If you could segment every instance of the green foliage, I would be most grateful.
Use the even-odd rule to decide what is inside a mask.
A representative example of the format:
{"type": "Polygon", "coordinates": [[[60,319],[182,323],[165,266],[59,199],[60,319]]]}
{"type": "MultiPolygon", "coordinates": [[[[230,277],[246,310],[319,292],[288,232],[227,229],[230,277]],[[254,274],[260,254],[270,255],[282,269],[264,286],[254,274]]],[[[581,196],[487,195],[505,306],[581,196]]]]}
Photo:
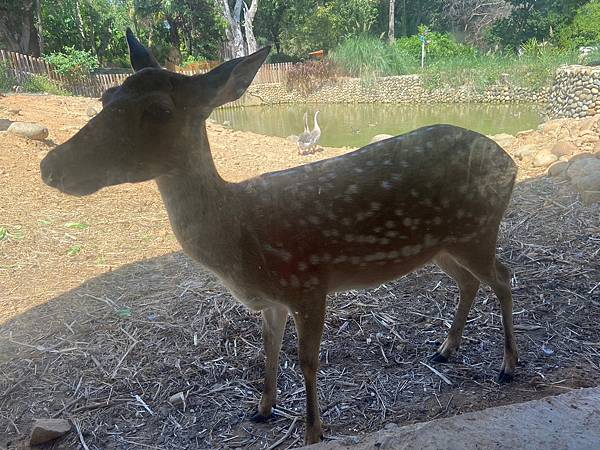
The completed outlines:
{"type": "Polygon", "coordinates": [[[82,249],[82,246],[78,244],[75,244],[68,249],[67,254],[69,256],[74,256],[80,253],[82,249]]]}
{"type": "Polygon", "coordinates": [[[588,65],[595,66],[600,66],[600,48],[598,47],[597,47],[585,58],[584,63],[588,65]]]}
{"type": "Polygon", "coordinates": [[[47,77],[42,75],[31,75],[22,85],[25,92],[34,93],[46,93],[56,95],[70,95],[70,93],[55,82],[47,77]]]}
{"type": "Polygon", "coordinates": [[[561,45],[567,48],[586,46],[591,46],[600,44],[600,0],[592,0],[592,1],[578,9],[572,23],[561,30],[560,37],[560,41],[561,45]]]}
{"type": "Polygon", "coordinates": [[[46,61],[53,66],[58,73],[73,81],[80,80],[86,78],[92,70],[97,68],[99,64],[97,57],[84,50],[78,50],[73,47],[66,47],[63,52],[59,52],[50,54],[45,57],[46,61]]]}
{"type": "Polygon", "coordinates": [[[327,59],[322,61],[309,61],[302,63],[295,64],[287,74],[286,85],[287,89],[291,90],[295,89],[299,91],[305,96],[317,90],[321,87],[329,80],[334,80],[337,76],[337,69],[333,61],[327,59]]]}
{"type": "Polygon", "coordinates": [[[272,52],[268,57],[266,63],[268,64],[272,64],[289,62],[296,63],[302,61],[299,57],[281,52],[282,53],[272,52]]]}
{"type": "Polygon", "coordinates": [[[16,83],[16,81],[9,70],[8,66],[5,62],[0,62],[0,92],[9,92],[16,83]]]}
{"type": "MultiPolygon", "coordinates": [[[[474,56],[476,52],[475,48],[471,46],[457,42],[453,36],[447,33],[429,32],[427,35],[428,44],[426,48],[426,53],[428,60],[433,59],[465,57],[474,56]]],[[[417,35],[399,38],[395,43],[396,48],[402,52],[412,55],[416,58],[420,58],[421,50],[421,42],[417,35]]]]}

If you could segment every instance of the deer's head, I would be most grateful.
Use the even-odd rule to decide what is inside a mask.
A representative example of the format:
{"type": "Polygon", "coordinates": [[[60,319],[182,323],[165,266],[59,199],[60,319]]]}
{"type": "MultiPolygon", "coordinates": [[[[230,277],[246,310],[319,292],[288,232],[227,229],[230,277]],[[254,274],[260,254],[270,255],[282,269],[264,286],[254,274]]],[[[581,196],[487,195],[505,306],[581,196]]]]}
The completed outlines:
{"type": "Polygon", "coordinates": [[[127,37],[132,65],[136,72],[125,80],[122,85],[108,90],[102,95],[103,110],[68,141],[51,151],[41,162],[41,174],[45,183],[66,193],[74,195],[88,195],[104,187],[121,183],[146,181],[165,174],[181,164],[185,164],[185,145],[191,134],[196,135],[213,109],[241,97],[246,90],[270,51],[268,46],[249,56],[230,60],[206,74],[187,76],[171,72],[161,68],[148,49],[143,46],[128,29],[127,37]]]}

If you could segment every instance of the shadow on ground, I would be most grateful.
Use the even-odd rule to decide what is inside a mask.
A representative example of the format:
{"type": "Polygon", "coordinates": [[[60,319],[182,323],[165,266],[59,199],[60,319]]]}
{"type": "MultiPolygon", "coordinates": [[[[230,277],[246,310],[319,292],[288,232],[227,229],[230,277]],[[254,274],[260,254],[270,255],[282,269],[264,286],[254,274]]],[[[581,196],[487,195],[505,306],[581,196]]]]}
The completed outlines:
{"type": "MultiPolygon", "coordinates": [[[[295,334],[288,323],[281,360],[279,414],[271,423],[257,425],[247,421],[260,396],[263,357],[258,316],[235,303],[217,281],[180,252],[122,267],[96,278],[0,326],[0,446],[16,449],[35,417],[59,417],[77,420],[88,448],[267,448],[289,432],[283,446],[301,445],[302,423],[305,393],[295,351],[295,334]],[[168,398],[183,391],[186,405],[170,405],[168,398]]],[[[520,183],[501,231],[498,254],[514,270],[515,319],[521,362],[514,384],[499,387],[494,380],[502,358],[502,336],[498,303],[486,288],[481,290],[468,323],[462,350],[451,363],[434,367],[452,382],[451,386],[424,364],[447,332],[458,293],[456,286],[435,267],[426,267],[411,275],[369,291],[357,291],[331,296],[321,354],[320,397],[328,437],[376,431],[389,422],[407,424],[565,392],[577,387],[600,385],[600,344],[598,340],[600,317],[600,269],[597,262],[600,239],[600,207],[583,207],[574,194],[558,181],[543,178],[520,183]]],[[[74,448],[80,444],[76,433],[69,433],[51,448],[74,448]]]]}

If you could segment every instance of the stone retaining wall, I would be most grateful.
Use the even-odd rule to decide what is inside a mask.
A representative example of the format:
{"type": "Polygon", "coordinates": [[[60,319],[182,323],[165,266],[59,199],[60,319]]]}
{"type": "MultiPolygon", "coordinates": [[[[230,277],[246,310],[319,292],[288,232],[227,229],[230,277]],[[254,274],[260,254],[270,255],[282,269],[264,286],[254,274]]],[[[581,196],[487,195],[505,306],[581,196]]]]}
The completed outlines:
{"type": "Polygon", "coordinates": [[[549,97],[548,114],[550,118],[582,118],[588,116],[593,116],[600,112],[600,67],[578,66],[565,66],[557,69],[555,82],[549,97]]]}
{"type": "Polygon", "coordinates": [[[468,86],[430,90],[426,89],[418,75],[408,75],[380,78],[370,82],[352,78],[341,79],[325,83],[322,87],[307,96],[296,90],[288,91],[282,83],[262,84],[252,85],[245,96],[243,101],[245,106],[268,104],[297,103],[390,103],[409,104],[442,103],[545,103],[548,99],[549,89],[527,89],[512,86],[506,83],[495,85],[482,92],[468,86]]]}

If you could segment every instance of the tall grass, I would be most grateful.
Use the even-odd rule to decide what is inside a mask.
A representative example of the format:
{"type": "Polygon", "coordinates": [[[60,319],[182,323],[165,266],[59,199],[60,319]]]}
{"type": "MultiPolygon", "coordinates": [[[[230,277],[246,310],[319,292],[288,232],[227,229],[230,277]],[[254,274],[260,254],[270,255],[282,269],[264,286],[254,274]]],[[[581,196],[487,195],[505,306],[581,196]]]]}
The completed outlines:
{"type": "Polygon", "coordinates": [[[399,39],[394,45],[390,45],[377,38],[364,36],[349,39],[336,48],[330,55],[334,62],[348,75],[365,79],[371,79],[375,77],[411,74],[421,74],[425,86],[430,89],[448,87],[469,86],[477,90],[482,90],[504,79],[513,86],[528,88],[538,88],[551,85],[555,69],[559,66],[577,62],[577,56],[574,52],[559,51],[553,48],[541,46],[529,51],[523,56],[495,54],[487,55],[478,52],[443,35],[431,37],[439,41],[429,46],[424,70],[420,66],[420,47],[413,37],[399,39]]]}

